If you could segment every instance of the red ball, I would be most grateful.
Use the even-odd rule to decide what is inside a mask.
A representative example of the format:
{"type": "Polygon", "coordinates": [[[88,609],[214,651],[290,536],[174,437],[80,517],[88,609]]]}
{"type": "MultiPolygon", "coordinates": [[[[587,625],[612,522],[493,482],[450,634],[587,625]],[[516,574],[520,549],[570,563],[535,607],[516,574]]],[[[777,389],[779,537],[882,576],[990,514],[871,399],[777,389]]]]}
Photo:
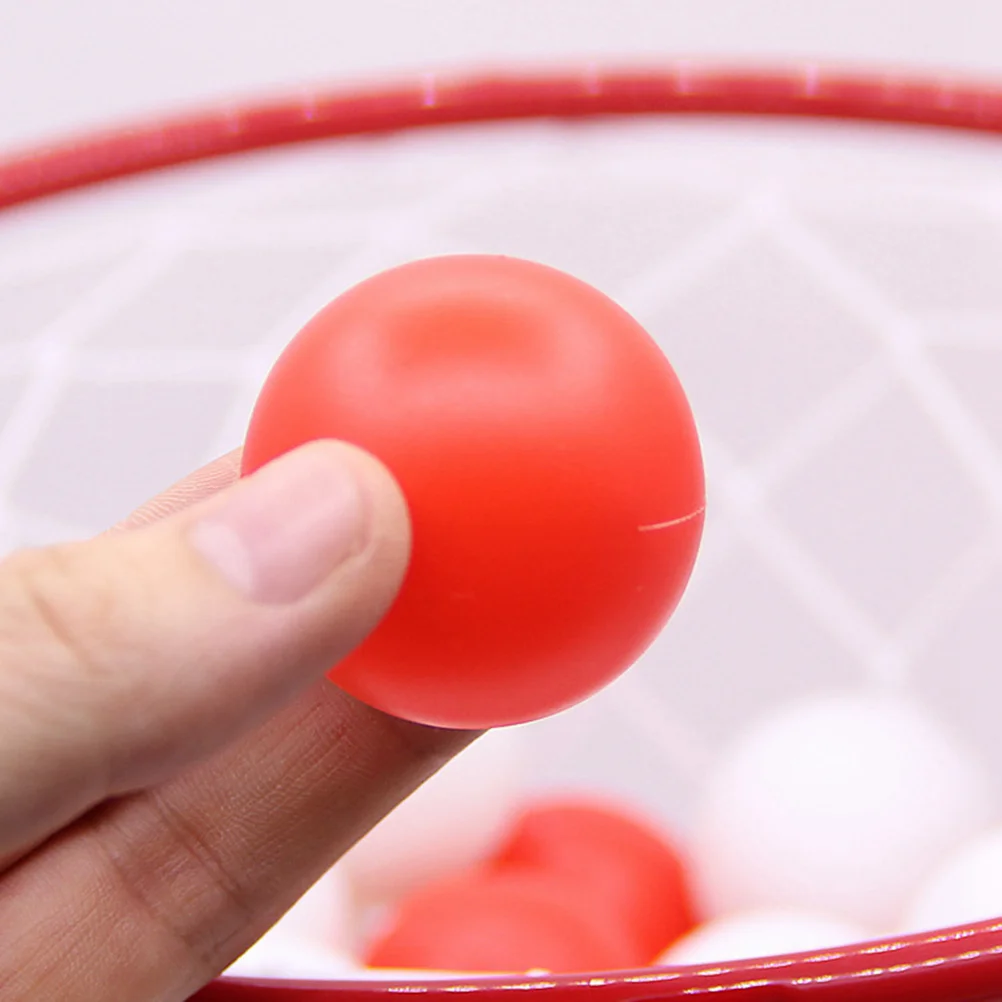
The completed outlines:
{"type": "Polygon", "coordinates": [[[540,872],[565,880],[579,898],[582,909],[619,917],[625,932],[638,947],[642,963],[652,962],[675,940],[694,926],[693,907],[686,873],[678,852],[666,837],[649,824],[623,810],[592,801],[554,800],[525,810],[491,864],[497,872],[540,872]]]}
{"type": "Polygon", "coordinates": [[[473,873],[425,888],[401,902],[386,932],[370,947],[364,960],[368,966],[418,970],[491,973],[524,973],[536,969],[557,973],[617,970],[638,965],[636,951],[615,924],[600,913],[586,913],[564,883],[538,874],[497,875],[473,873]]]}
{"type": "Polygon", "coordinates": [[[381,459],[400,483],[412,513],[413,553],[404,585],[392,609],[365,642],[331,671],[331,679],[361,700],[394,715],[433,725],[475,729],[529,721],[568,707],[593,693],[625,670],[651,642],[674,609],[689,578],[702,532],[704,487],[700,450],[691,411],[673,369],[652,339],[627,313],[600,292],[565,274],[527,261],[493,256],[458,256],[417,261],[371,278],[339,297],[308,323],[282,354],[262,389],[247,434],[242,466],[246,473],[311,439],[334,438],[357,444],[381,459]]]}

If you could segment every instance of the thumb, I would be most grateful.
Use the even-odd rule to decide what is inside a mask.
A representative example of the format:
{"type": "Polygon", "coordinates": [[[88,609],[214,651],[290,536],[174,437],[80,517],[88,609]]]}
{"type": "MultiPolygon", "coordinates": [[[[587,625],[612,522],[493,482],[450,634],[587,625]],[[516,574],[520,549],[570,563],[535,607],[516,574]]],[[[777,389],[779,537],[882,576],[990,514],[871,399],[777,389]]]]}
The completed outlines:
{"type": "Polygon", "coordinates": [[[83,542],[17,553],[0,565],[0,858],[39,841],[103,799],[154,784],[215,751],[275,712],[363,639],[391,604],[404,574],[409,551],[409,525],[404,500],[388,472],[375,459],[344,443],[315,442],[279,459],[212,498],[147,527],[83,542]]]}

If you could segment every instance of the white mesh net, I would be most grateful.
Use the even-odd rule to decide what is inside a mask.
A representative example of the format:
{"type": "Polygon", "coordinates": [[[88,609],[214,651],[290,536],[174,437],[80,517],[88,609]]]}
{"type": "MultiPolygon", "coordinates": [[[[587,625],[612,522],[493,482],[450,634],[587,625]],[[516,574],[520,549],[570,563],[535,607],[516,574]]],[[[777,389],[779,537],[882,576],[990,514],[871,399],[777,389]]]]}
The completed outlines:
{"type": "Polygon", "coordinates": [[[997,714],[1002,686],[996,663],[1002,591],[1002,143],[987,139],[891,128],[773,122],[653,120],[466,127],[255,154],[63,196],[0,216],[0,540],[6,548],[95,533],[193,467],[239,444],[256,391],[281,347],[320,306],[362,277],[414,257],[449,252],[502,252],[549,262],[599,286],[636,315],[663,344],[689,392],[706,447],[709,500],[705,546],[690,590],[668,629],[632,672],[583,706],[530,728],[537,784],[620,790],[672,822],[684,821],[693,788],[715,748],[741,721],[783,698],[842,684],[907,687],[975,742],[989,764],[1002,773],[997,714]]]}

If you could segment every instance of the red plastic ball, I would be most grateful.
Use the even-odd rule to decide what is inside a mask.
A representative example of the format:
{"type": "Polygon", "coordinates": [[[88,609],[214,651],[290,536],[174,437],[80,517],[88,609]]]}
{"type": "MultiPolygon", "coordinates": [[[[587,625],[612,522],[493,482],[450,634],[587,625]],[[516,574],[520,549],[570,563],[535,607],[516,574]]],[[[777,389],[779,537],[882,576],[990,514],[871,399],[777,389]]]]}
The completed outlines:
{"type": "Polygon", "coordinates": [[[384,934],[368,950],[364,961],[369,967],[487,973],[525,973],[536,968],[555,973],[616,970],[638,965],[635,948],[623,937],[615,922],[609,922],[604,915],[580,910],[579,903],[563,882],[535,874],[501,875],[473,873],[425,888],[401,902],[384,934]]]}
{"type": "Polygon", "coordinates": [[[354,696],[393,715],[437,726],[474,729],[523,722],[561,710],[587,697],[624,671],[650,643],[673,611],[689,578],[701,535],[705,488],[698,440],[688,402],[670,364],[650,336],[610,298],[566,274],[532,262],[496,256],[459,256],[421,260],[375,276],[340,296],[308,323],[282,354],[262,389],[247,434],[242,466],[246,472],[311,439],[334,438],[356,443],[381,459],[397,479],[411,508],[413,555],[401,593],[383,621],[357,650],[332,669],[331,678],[354,696]]]}
{"type": "Polygon", "coordinates": [[[651,963],[673,942],[695,925],[688,877],[677,850],[661,832],[631,813],[604,803],[581,800],[554,800],[526,809],[493,859],[493,867],[499,872],[541,872],[565,880],[579,899],[581,909],[619,917],[625,932],[639,949],[642,963],[651,963]]]}

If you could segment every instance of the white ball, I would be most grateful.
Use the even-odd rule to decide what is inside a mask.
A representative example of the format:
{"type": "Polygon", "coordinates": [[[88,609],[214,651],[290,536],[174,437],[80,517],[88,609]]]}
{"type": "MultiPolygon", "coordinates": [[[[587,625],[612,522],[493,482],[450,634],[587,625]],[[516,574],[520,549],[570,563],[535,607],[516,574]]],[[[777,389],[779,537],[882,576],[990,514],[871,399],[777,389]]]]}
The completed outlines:
{"type": "Polygon", "coordinates": [[[520,802],[524,775],[523,736],[517,729],[505,728],[486,733],[451,761],[376,826],[344,856],[342,861],[358,899],[367,904],[394,900],[428,882],[482,861],[496,846],[520,802]]]}
{"type": "Polygon", "coordinates": [[[352,917],[350,898],[346,878],[339,865],[326,872],[294,905],[290,910],[226,971],[227,975],[238,977],[328,979],[341,979],[358,976],[359,967],[350,956],[352,917]]]}
{"type": "Polygon", "coordinates": [[[240,957],[224,973],[225,977],[324,980],[346,980],[359,978],[359,967],[346,956],[333,949],[326,949],[318,945],[283,937],[270,936],[266,935],[240,957]]]}
{"type": "Polygon", "coordinates": [[[707,783],[697,815],[693,843],[694,879],[704,912],[710,916],[762,907],[791,907],[829,914],[878,930],[890,929],[912,890],[945,854],[983,826],[991,813],[987,779],[976,761],[930,717],[909,701],[889,696],[833,695],[796,703],[762,721],[733,745],[707,783]]]}
{"type": "Polygon", "coordinates": [[[343,867],[338,864],[325,873],[291,908],[266,935],[271,938],[280,937],[332,949],[348,951],[353,947],[355,935],[354,929],[355,921],[348,879],[343,867]]]}
{"type": "Polygon", "coordinates": [[[919,890],[906,911],[901,932],[922,932],[1002,917],[1002,829],[995,829],[963,845],[937,868],[919,890]]]}
{"type": "Polygon", "coordinates": [[[699,926],[671,946],[656,963],[664,965],[697,965],[776,956],[850,945],[867,940],[867,933],[862,928],[832,917],[789,909],[769,909],[736,914],[716,919],[699,926]]]}

